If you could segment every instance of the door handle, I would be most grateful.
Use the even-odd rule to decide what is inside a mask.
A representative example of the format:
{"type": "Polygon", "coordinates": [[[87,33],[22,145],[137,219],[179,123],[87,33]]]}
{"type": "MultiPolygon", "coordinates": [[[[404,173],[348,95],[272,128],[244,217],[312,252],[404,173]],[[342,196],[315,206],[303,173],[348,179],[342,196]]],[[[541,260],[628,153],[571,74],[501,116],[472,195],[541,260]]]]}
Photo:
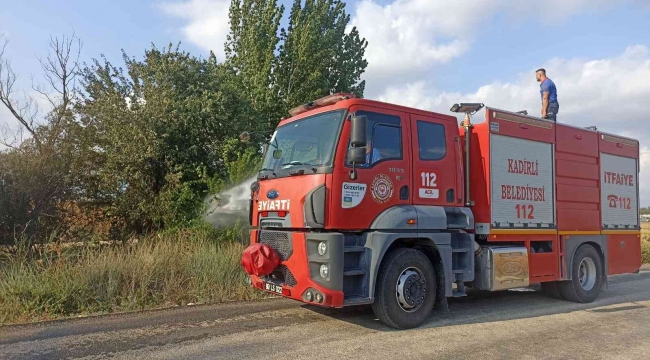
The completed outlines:
{"type": "Polygon", "coordinates": [[[408,187],[409,186],[405,185],[400,188],[400,200],[409,200],[408,187]]]}

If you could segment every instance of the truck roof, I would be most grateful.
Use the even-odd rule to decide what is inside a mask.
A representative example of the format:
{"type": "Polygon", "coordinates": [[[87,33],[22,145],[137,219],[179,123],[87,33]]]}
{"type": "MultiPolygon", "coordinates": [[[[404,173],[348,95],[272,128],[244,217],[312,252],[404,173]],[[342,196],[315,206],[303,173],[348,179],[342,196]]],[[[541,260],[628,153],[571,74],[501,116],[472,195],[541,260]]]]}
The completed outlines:
{"type": "Polygon", "coordinates": [[[591,132],[597,133],[601,135],[605,135],[616,139],[625,140],[637,143],[634,145],[638,146],[639,140],[637,139],[610,133],[583,127],[572,125],[567,123],[559,122],[555,122],[537,117],[532,116],[501,109],[487,106],[485,111],[495,111],[501,113],[503,113],[523,119],[527,119],[537,121],[546,122],[550,122],[557,125],[564,126],[591,132]]]}
{"type": "Polygon", "coordinates": [[[334,104],[315,108],[304,112],[298,115],[288,118],[282,119],[278,127],[306,117],[321,113],[339,109],[346,109],[354,105],[365,105],[388,110],[399,111],[416,115],[420,115],[430,117],[434,117],[439,119],[456,123],[459,122],[455,116],[438,113],[400,105],[373,100],[358,98],[350,98],[350,99],[338,101],[334,104]]]}

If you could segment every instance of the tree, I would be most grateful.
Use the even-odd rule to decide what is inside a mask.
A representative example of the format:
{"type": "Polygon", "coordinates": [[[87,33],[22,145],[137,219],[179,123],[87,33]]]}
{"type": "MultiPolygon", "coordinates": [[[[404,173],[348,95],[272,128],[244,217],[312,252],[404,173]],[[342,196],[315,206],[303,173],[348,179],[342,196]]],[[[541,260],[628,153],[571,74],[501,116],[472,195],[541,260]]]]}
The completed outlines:
{"type": "Polygon", "coordinates": [[[50,38],[50,54],[40,61],[45,85],[32,84],[33,95],[17,96],[16,76],[5,56],[6,41],[0,49],[0,103],[10,111],[19,127],[15,132],[6,127],[0,140],[9,150],[0,152],[0,232],[6,235],[15,231],[25,232],[24,224],[49,231],[62,223],[68,232],[72,224],[98,224],[103,234],[107,228],[119,237],[128,232],[142,233],[172,226],[184,226],[201,217],[201,208],[207,195],[246,179],[259,165],[260,138],[249,144],[236,140],[243,130],[259,133],[271,132],[292,107],[335,92],[351,92],[363,97],[365,84],[361,77],[367,65],[364,54],[367,43],[354,28],[346,30],[350,19],[341,0],[294,0],[287,29],[278,29],[285,8],[275,0],[233,0],[230,7],[230,33],[225,44],[226,59],[220,64],[212,52],[206,60],[172,47],[147,49],[142,60],[123,55],[124,68],[114,65],[105,58],[80,66],[78,60],[82,43],[77,37],[50,38]],[[35,96],[42,97],[50,109],[41,113],[35,96]]]}
{"type": "Polygon", "coordinates": [[[247,124],[249,130],[258,130],[259,126],[266,127],[268,131],[274,126],[279,118],[271,117],[277,113],[277,98],[273,86],[273,68],[276,61],[276,51],[279,40],[277,35],[280,21],[284,10],[284,6],[277,6],[277,0],[233,0],[229,8],[230,29],[225,46],[226,65],[233,73],[237,75],[236,80],[243,95],[250,101],[252,108],[257,114],[258,122],[247,124]]]}
{"type": "Polygon", "coordinates": [[[44,113],[38,108],[36,97],[25,92],[25,96],[18,96],[16,86],[17,76],[13,70],[10,61],[5,56],[6,40],[0,51],[0,102],[12,115],[19,128],[12,130],[8,124],[4,124],[0,143],[11,150],[0,154],[0,201],[2,205],[0,212],[0,241],[13,241],[13,235],[19,233],[29,236],[50,231],[57,226],[62,216],[60,206],[72,196],[69,173],[69,165],[75,149],[65,141],[74,127],[72,107],[77,94],[76,80],[78,67],[77,61],[81,48],[81,42],[74,34],[70,37],[50,38],[50,51],[46,59],[39,59],[46,85],[42,86],[33,82],[32,89],[47,101],[51,110],[44,113]],[[26,132],[29,138],[24,138],[26,132]]]}
{"type": "Polygon", "coordinates": [[[52,151],[57,142],[65,131],[66,122],[71,119],[71,108],[78,91],[76,84],[76,80],[78,73],[78,60],[81,50],[81,40],[73,34],[71,37],[51,38],[49,43],[50,51],[46,59],[39,59],[47,86],[43,86],[35,84],[32,85],[33,90],[47,100],[51,110],[42,116],[34,96],[26,95],[22,98],[16,98],[15,84],[18,76],[13,72],[10,61],[4,57],[4,51],[8,42],[6,40],[0,52],[0,102],[7,108],[19,125],[19,129],[12,134],[8,127],[3,128],[4,137],[0,142],[5,146],[17,150],[16,144],[22,143],[24,130],[28,132],[38,152],[52,151]]]}
{"type": "Polygon", "coordinates": [[[223,152],[228,139],[236,138],[249,121],[248,115],[249,103],[232,90],[234,75],[213,58],[202,60],[171,46],[161,51],[155,47],[146,51],[142,61],[124,56],[127,72],[116,67],[106,60],[102,63],[98,61],[83,70],[84,97],[77,110],[86,133],[81,137],[87,139],[82,160],[80,176],[88,205],[108,207],[112,213],[125,220],[128,229],[140,232],[171,226],[185,225],[199,217],[199,210],[214,178],[224,178],[228,174],[223,152]]]}
{"type": "Polygon", "coordinates": [[[365,81],[360,81],[362,74],[367,66],[364,56],[367,40],[361,39],[356,27],[347,34],[345,30],[351,18],[345,11],[345,4],[338,0],[306,0],[303,7],[300,0],[295,0],[291,11],[288,29],[282,29],[280,37],[282,42],[280,49],[275,77],[279,95],[285,106],[285,111],[297,105],[337,92],[350,92],[362,97],[365,87],[365,81]]]}
{"type": "Polygon", "coordinates": [[[288,110],[295,106],[335,92],[352,92],[361,98],[365,88],[365,81],[360,81],[367,64],[364,55],[367,41],[361,38],[356,28],[346,31],[350,18],[345,11],[345,4],[339,0],[306,0],[303,7],[301,0],[294,0],[289,19],[289,27],[278,32],[279,21],[284,11],[284,6],[277,7],[277,0],[234,0],[230,8],[231,30],[225,47],[227,57],[226,61],[242,84],[241,89],[251,101],[260,121],[256,124],[251,124],[251,128],[261,130],[272,130],[280,119],[288,114],[288,110]]]}

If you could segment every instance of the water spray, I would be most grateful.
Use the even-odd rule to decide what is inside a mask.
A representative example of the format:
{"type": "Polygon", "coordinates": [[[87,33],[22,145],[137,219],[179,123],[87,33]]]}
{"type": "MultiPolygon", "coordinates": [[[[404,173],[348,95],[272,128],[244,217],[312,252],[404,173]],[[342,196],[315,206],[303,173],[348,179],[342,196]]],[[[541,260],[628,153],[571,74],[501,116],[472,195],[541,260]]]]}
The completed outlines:
{"type": "Polygon", "coordinates": [[[238,221],[241,223],[248,223],[249,202],[251,190],[250,189],[251,184],[256,180],[256,177],[251,177],[243,182],[206,199],[207,210],[204,216],[205,221],[216,227],[232,226],[238,221]]]}

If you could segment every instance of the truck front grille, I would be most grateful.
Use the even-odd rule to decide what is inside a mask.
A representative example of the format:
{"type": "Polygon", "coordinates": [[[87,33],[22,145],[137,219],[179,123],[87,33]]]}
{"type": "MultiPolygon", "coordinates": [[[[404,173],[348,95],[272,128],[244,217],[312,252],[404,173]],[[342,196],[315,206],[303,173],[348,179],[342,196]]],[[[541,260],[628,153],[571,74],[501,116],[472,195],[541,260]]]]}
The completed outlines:
{"type": "Polygon", "coordinates": [[[297,286],[297,281],[290,270],[284,265],[280,265],[276,267],[272,273],[266,276],[263,276],[264,279],[271,280],[271,282],[283,284],[293,287],[297,286]]]}
{"type": "Polygon", "coordinates": [[[281,260],[284,261],[288,259],[292,254],[292,250],[291,237],[289,232],[262,230],[259,234],[259,243],[267,245],[274,249],[278,254],[281,260]]]}

